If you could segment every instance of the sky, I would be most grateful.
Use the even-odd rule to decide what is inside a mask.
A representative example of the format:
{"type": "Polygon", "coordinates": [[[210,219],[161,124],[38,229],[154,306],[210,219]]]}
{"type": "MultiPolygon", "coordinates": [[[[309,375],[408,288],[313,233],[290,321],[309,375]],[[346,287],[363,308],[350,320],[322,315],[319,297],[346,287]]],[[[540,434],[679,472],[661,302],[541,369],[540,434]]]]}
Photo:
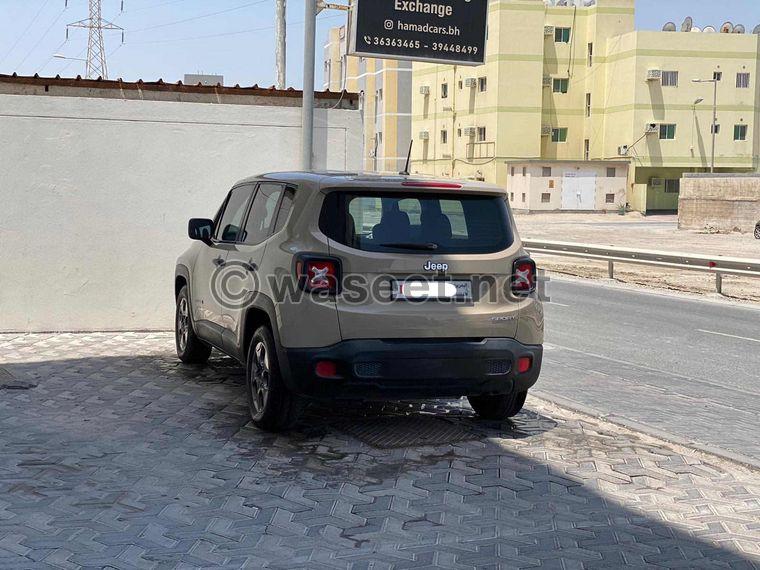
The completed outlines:
{"type": "MultiPolygon", "coordinates": [[[[103,18],[125,29],[123,43],[120,31],[106,32],[105,38],[110,78],[176,81],[182,79],[185,73],[223,74],[226,84],[271,86],[275,81],[274,58],[274,0],[123,0],[123,13],[120,0],[102,0],[103,18]]],[[[88,18],[88,0],[57,0],[0,0],[0,73],[51,76],[69,76],[84,75],[84,61],[53,58],[56,53],[72,58],[85,58],[87,46],[87,29],[71,28],[66,41],[66,24],[88,18]]],[[[760,21],[760,0],[637,0],[637,29],[660,29],[665,22],[674,21],[679,25],[690,14],[699,28],[710,24],[718,28],[725,20],[743,24],[751,31],[760,21]]],[[[288,0],[288,85],[300,88],[303,56],[303,0],[288,0]]],[[[318,17],[317,40],[317,86],[322,84],[322,49],[328,29],[345,22],[345,12],[325,11],[318,17]]]]}

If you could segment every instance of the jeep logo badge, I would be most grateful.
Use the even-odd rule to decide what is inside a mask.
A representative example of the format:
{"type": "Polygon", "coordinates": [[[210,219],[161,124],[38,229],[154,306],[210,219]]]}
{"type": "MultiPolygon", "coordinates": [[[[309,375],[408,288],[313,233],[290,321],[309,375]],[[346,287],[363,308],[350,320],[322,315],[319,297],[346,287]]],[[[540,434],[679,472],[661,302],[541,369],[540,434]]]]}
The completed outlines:
{"type": "Polygon", "coordinates": [[[426,264],[422,268],[427,271],[432,271],[447,272],[449,268],[448,264],[442,263],[434,263],[428,260],[426,264]]]}

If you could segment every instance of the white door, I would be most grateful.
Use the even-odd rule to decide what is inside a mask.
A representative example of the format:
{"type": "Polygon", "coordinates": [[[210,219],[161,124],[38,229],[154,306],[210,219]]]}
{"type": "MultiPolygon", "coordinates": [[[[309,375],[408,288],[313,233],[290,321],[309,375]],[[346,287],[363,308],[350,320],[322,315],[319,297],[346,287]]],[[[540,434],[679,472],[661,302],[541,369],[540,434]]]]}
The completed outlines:
{"type": "Polygon", "coordinates": [[[563,177],[562,196],[562,210],[587,210],[591,211],[596,209],[596,173],[592,172],[576,171],[565,172],[563,177]]]}

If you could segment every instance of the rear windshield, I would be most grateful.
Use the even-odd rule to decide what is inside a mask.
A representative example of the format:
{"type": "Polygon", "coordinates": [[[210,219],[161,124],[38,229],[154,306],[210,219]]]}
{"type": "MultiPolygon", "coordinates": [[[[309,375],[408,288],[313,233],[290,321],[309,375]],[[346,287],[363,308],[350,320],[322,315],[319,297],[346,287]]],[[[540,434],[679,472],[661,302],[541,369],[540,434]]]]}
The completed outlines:
{"type": "Polygon", "coordinates": [[[417,193],[401,194],[397,193],[340,191],[327,194],[320,219],[320,230],[331,239],[359,250],[381,252],[418,252],[487,254],[504,250],[513,243],[513,235],[505,200],[500,197],[447,194],[417,193]]]}

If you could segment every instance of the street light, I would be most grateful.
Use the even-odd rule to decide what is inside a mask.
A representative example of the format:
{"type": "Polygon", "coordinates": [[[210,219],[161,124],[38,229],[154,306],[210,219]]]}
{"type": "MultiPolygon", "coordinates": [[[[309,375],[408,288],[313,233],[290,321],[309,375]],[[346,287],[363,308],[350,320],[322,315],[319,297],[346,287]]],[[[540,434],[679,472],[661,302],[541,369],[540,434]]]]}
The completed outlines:
{"type": "MultiPolygon", "coordinates": [[[[714,87],[713,110],[712,135],[712,145],[711,168],[711,173],[715,173],[715,151],[717,128],[717,88],[718,80],[715,76],[714,78],[705,80],[701,79],[693,79],[692,83],[712,83],[714,87]]],[[[695,106],[704,99],[700,98],[695,102],[695,106]]]]}

